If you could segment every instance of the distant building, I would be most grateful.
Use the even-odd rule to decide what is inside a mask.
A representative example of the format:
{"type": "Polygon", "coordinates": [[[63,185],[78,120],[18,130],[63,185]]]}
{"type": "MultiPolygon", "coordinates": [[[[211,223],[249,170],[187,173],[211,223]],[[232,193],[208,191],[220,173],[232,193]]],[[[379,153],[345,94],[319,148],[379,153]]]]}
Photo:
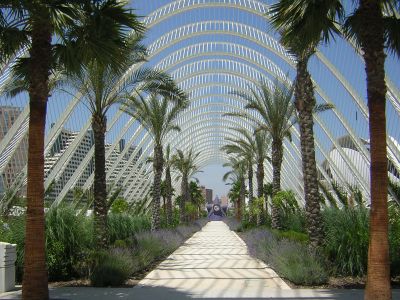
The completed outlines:
{"type": "Polygon", "coordinates": [[[228,206],[228,197],[224,195],[225,196],[221,196],[220,201],[221,206],[228,206]]]}
{"type": "MultiPolygon", "coordinates": [[[[122,153],[126,149],[125,140],[121,139],[118,144],[111,152],[106,161],[106,172],[110,172],[114,167],[112,174],[108,175],[108,183],[123,187],[120,193],[124,193],[126,189],[132,182],[138,178],[139,174],[138,169],[141,167],[136,165],[138,158],[142,153],[141,148],[132,160],[130,158],[137,147],[130,146],[125,152],[118,164],[116,165],[117,161],[122,153]],[[125,167],[125,169],[117,184],[115,181],[125,167]],[[122,185],[125,180],[125,186],[122,185]]],[[[94,140],[93,133],[90,129],[85,135],[77,147],[67,165],[63,167],[56,179],[49,196],[50,199],[54,199],[60,194],[64,187],[71,178],[76,170],[94,145],[94,140]]],[[[45,177],[47,177],[55,166],[60,158],[75,139],[79,133],[65,129],[63,128],[56,141],[53,145],[48,155],[45,159],[45,177]]],[[[94,170],[94,160],[93,156],[73,186],[77,188],[82,188],[94,170]]],[[[74,194],[70,190],[65,198],[71,200],[74,194]]],[[[105,144],[106,154],[112,146],[111,144],[105,144]]],[[[145,177],[145,174],[140,175],[145,177]]]]}
{"type": "Polygon", "coordinates": [[[221,203],[220,199],[217,195],[214,199],[213,203],[216,204],[221,204],[221,203]]]}
{"type": "MultiPolygon", "coordinates": [[[[56,198],[73,175],[92,147],[94,143],[93,131],[89,130],[85,135],[70,159],[66,166],[62,168],[60,172],[57,176],[53,186],[51,187],[51,191],[48,198],[56,198]]],[[[45,158],[45,164],[44,169],[46,178],[48,177],[60,158],[78,135],[79,133],[63,128],[51,148],[48,155],[45,158]]],[[[78,180],[75,185],[77,187],[82,187],[94,169],[94,161],[93,157],[80,175],[78,180]]],[[[66,197],[68,198],[72,198],[72,192],[66,197]]]]}
{"type": "MultiPolygon", "coordinates": [[[[22,170],[25,166],[27,162],[28,148],[28,137],[26,134],[22,139],[17,147],[13,153],[11,158],[8,163],[5,167],[0,181],[0,192],[4,192],[4,189],[10,188],[17,176],[22,170]]],[[[6,106],[0,106],[0,142],[3,140],[7,133],[11,128],[22,111],[20,107],[6,106]]],[[[22,196],[26,191],[21,191],[22,196]]]]}
{"type": "Polygon", "coordinates": [[[211,204],[213,203],[213,190],[211,189],[206,189],[206,203],[211,204]]]}

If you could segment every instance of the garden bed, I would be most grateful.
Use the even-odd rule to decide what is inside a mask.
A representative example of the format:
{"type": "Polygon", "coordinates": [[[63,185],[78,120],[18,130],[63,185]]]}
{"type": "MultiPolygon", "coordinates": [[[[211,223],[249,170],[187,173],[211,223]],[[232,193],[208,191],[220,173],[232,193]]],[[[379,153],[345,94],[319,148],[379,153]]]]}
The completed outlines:
{"type": "MultiPolygon", "coordinates": [[[[191,236],[206,224],[208,220],[202,219],[187,225],[181,225],[170,228],[164,228],[155,232],[150,232],[150,220],[148,216],[133,216],[126,214],[108,214],[108,227],[110,239],[110,247],[107,251],[94,249],[92,239],[93,235],[91,218],[77,214],[71,207],[67,206],[50,210],[46,215],[46,257],[49,273],[49,285],[54,287],[65,286],[121,286],[132,287],[150,271],[180,246],[191,236]]],[[[17,282],[21,282],[23,267],[25,224],[25,218],[21,216],[0,222],[0,236],[3,241],[17,244],[17,257],[16,268],[17,282]]]]}
{"type": "MultiPolygon", "coordinates": [[[[229,228],[237,233],[247,245],[250,254],[264,262],[270,267],[293,289],[310,288],[351,289],[361,289],[365,288],[366,278],[365,274],[358,276],[340,275],[341,269],[337,266],[342,266],[343,262],[336,262],[329,259],[325,248],[320,250],[318,253],[310,250],[307,243],[307,239],[304,239],[304,233],[289,231],[282,231],[272,230],[266,226],[244,226],[232,218],[225,220],[229,228]]],[[[400,288],[400,276],[394,276],[392,279],[392,288],[400,288]]],[[[358,249],[360,250],[367,251],[366,249],[358,249]]]]}

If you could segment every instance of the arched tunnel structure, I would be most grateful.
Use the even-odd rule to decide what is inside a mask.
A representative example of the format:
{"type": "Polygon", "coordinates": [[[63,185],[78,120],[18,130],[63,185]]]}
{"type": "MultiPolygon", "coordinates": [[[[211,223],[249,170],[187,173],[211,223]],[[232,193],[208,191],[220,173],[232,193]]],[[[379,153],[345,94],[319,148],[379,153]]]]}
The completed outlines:
{"type": "MultiPolygon", "coordinates": [[[[151,1],[137,0],[132,4],[137,14],[141,15],[148,30],[145,41],[148,47],[148,65],[169,72],[180,86],[190,97],[190,105],[179,118],[178,123],[182,129],[180,133],[172,133],[167,138],[172,148],[186,150],[191,147],[201,152],[198,163],[202,166],[226,162],[226,155],[219,148],[226,143],[226,138],[238,136],[235,126],[251,130],[253,124],[235,117],[223,116],[229,112],[244,110],[245,102],[230,93],[234,90],[246,91],[261,80],[266,80],[271,88],[276,77],[280,81],[293,80],[295,75],[295,61],[279,42],[279,37],[269,23],[268,11],[272,0],[169,0],[151,1]]],[[[350,42],[338,37],[327,46],[321,45],[311,61],[309,67],[313,80],[317,102],[334,104],[334,109],[315,116],[315,133],[317,166],[321,180],[330,185],[334,180],[346,189],[356,185],[366,199],[370,199],[369,176],[368,111],[367,107],[364,65],[359,52],[350,42]]],[[[89,189],[93,183],[93,161],[94,147],[91,136],[89,113],[79,99],[79,95],[73,96],[61,91],[54,91],[50,98],[46,123],[45,166],[45,186],[55,205],[68,198],[74,188],[89,189]]],[[[124,113],[116,105],[109,111],[106,141],[107,180],[114,185],[121,186],[124,198],[133,203],[143,200],[150,190],[153,175],[151,165],[144,162],[152,155],[153,145],[151,137],[137,121],[124,113]]],[[[26,181],[27,126],[29,117],[28,98],[26,93],[13,98],[0,97],[1,116],[0,167],[2,190],[17,190],[23,187],[26,181]]],[[[389,176],[393,182],[399,181],[400,167],[400,88],[399,84],[400,70],[397,59],[389,55],[387,59],[387,104],[389,176]]],[[[292,130],[292,142],[284,141],[284,159],[282,169],[282,187],[295,191],[299,202],[304,203],[299,133],[295,125],[292,130]]],[[[1,67],[0,88],[8,81],[11,62],[1,67]]],[[[265,162],[265,181],[272,181],[271,164],[265,162]]],[[[140,66],[133,65],[131,73],[140,66]]]]}

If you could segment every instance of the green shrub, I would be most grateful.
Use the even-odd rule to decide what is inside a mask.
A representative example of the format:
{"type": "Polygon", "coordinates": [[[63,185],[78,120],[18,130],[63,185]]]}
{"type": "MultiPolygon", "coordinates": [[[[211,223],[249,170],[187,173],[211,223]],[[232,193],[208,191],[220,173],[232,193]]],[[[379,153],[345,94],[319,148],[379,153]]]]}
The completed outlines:
{"type": "Polygon", "coordinates": [[[391,271],[391,275],[396,276],[400,275],[400,206],[392,201],[389,205],[389,241],[390,249],[391,271]]]}
{"type": "Polygon", "coordinates": [[[173,207],[172,213],[172,217],[171,224],[169,225],[167,224],[166,213],[163,209],[161,212],[161,217],[160,224],[161,228],[174,228],[179,225],[180,221],[180,215],[179,208],[177,207],[173,207]]]}
{"type": "Polygon", "coordinates": [[[325,267],[318,255],[310,250],[307,245],[283,239],[278,242],[275,247],[271,247],[270,250],[271,264],[280,275],[285,278],[296,284],[303,285],[317,285],[326,283],[328,279],[328,275],[325,267]]]}
{"type": "Polygon", "coordinates": [[[365,274],[367,265],[368,249],[369,237],[368,233],[369,213],[368,209],[361,207],[349,208],[340,209],[328,208],[323,211],[323,216],[325,231],[325,240],[324,247],[329,259],[333,264],[335,274],[346,276],[349,275],[357,276],[361,276],[365,274]]]}
{"type": "Polygon", "coordinates": [[[113,203],[111,206],[110,211],[115,214],[122,213],[126,213],[129,209],[129,205],[128,203],[125,199],[121,198],[117,198],[113,203]]]}
{"type": "Polygon", "coordinates": [[[76,215],[76,211],[69,205],[67,206],[60,206],[52,208],[46,213],[46,256],[50,280],[65,280],[75,276],[79,273],[75,267],[82,259],[91,246],[92,236],[92,226],[91,219],[81,215],[76,215]]]}
{"type": "Polygon", "coordinates": [[[272,267],[279,275],[291,281],[296,284],[311,285],[315,285],[325,283],[328,277],[323,259],[314,252],[310,251],[307,245],[281,237],[278,237],[267,229],[256,228],[245,232],[243,236],[246,243],[251,254],[262,260],[272,267]]]}
{"type": "Polygon", "coordinates": [[[132,237],[137,233],[150,229],[150,218],[146,215],[132,216],[124,213],[120,214],[116,214],[110,213],[108,216],[108,226],[110,242],[112,244],[117,240],[125,240],[132,237]]]}
{"type": "Polygon", "coordinates": [[[91,272],[90,277],[91,284],[96,287],[117,286],[122,286],[129,277],[132,272],[133,265],[132,260],[128,252],[121,249],[116,248],[111,250],[108,252],[103,251],[95,252],[92,256],[93,263],[91,272]]]}
{"type": "Polygon", "coordinates": [[[291,230],[287,231],[273,230],[272,231],[275,235],[277,237],[280,239],[282,239],[284,238],[289,240],[303,243],[307,243],[309,239],[307,234],[304,233],[291,230]]]}
{"type": "Polygon", "coordinates": [[[299,232],[306,233],[306,219],[305,210],[303,209],[299,209],[294,212],[289,212],[285,214],[281,214],[280,218],[281,222],[282,228],[283,229],[287,231],[294,231],[299,232]]]}

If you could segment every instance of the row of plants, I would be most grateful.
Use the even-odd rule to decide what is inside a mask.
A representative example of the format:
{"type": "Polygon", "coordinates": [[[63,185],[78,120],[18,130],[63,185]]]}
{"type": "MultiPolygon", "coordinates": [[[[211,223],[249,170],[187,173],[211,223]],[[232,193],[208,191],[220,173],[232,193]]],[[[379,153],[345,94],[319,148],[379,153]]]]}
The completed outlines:
{"type": "MultiPolygon", "coordinates": [[[[260,226],[250,221],[248,211],[245,215],[245,219],[241,222],[231,219],[228,223],[232,229],[239,231],[249,248],[250,253],[267,263],[281,276],[298,285],[320,285],[328,282],[329,277],[344,277],[348,276],[364,278],[367,273],[367,268],[369,237],[369,210],[362,205],[352,207],[346,206],[342,208],[332,207],[325,207],[322,211],[322,221],[324,232],[324,239],[320,248],[314,249],[308,246],[309,239],[305,225],[306,221],[305,210],[301,208],[290,210],[280,209],[281,221],[281,230],[271,229],[270,222],[260,226]]],[[[389,205],[389,231],[390,267],[392,279],[400,275],[400,207],[392,201],[389,205]]]]}
{"type": "MultiPolygon", "coordinates": [[[[310,246],[316,250],[324,243],[324,233],[319,190],[318,173],[316,164],[313,119],[315,114],[324,110],[334,108],[329,104],[318,104],[308,64],[317,51],[319,44],[328,44],[336,36],[343,37],[362,49],[361,54],[364,60],[367,79],[367,100],[369,112],[371,163],[371,213],[369,249],[369,264],[375,268],[369,268],[366,299],[391,299],[390,280],[387,270],[389,259],[388,245],[389,235],[388,231],[387,178],[388,165],[386,145],[386,128],[385,107],[387,90],[384,65],[387,50],[398,56],[400,52],[400,44],[397,35],[399,28],[398,16],[399,6],[396,1],[355,1],[358,5],[348,5],[343,1],[295,1],[280,0],[273,4],[268,12],[273,28],[279,32],[280,42],[296,60],[296,76],[293,84],[282,78],[276,78],[272,92],[264,80],[248,91],[233,91],[232,94],[241,98],[245,103],[244,110],[235,111],[227,115],[242,118],[253,123],[254,135],[239,131],[240,138],[231,140],[223,148],[230,157],[228,165],[232,169],[230,177],[232,184],[239,186],[238,195],[235,199],[236,217],[241,221],[245,204],[245,180],[249,181],[249,205],[253,200],[253,165],[257,164],[258,197],[262,197],[262,183],[263,173],[258,166],[266,158],[260,156],[254,147],[257,135],[265,131],[271,139],[272,189],[273,197],[281,190],[281,170],[284,152],[283,143],[286,138],[291,143],[291,128],[297,123],[299,128],[307,230],[310,246]]],[[[275,229],[281,229],[279,209],[272,201],[271,206],[271,226],[275,229]]],[[[249,218],[251,222],[254,217],[250,211],[249,218]]],[[[361,197],[354,197],[355,202],[361,197]]]]}
{"type": "MultiPolygon", "coordinates": [[[[151,221],[149,215],[137,215],[133,216],[126,213],[109,213],[107,223],[109,234],[109,248],[105,250],[96,248],[93,242],[93,218],[77,213],[72,205],[63,205],[50,209],[46,214],[46,257],[49,279],[51,281],[68,280],[82,278],[90,278],[94,286],[121,285],[130,276],[147,268],[155,261],[169,254],[182,244],[187,238],[204,225],[204,221],[197,221],[189,225],[179,225],[179,211],[175,209],[175,225],[156,231],[151,231],[151,221]]],[[[25,216],[11,217],[6,220],[0,220],[0,235],[2,241],[17,244],[17,252],[16,271],[17,281],[21,282],[23,273],[25,234],[25,216]]]]}
{"type": "MultiPolygon", "coordinates": [[[[7,1],[0,6],[0,64],[12,66],[9,80],[2,90],[6,96],[12,98],[20,93],[28,92],[30,106],[27,177],[26,219],[25,250],[25,266],[22,298],[48,299],[47,276],[46,264],[50,267],[60,256],[43,252],[44,246],[57,252],[67,251],[60,242],[49,238],[48,224],[53,212],[45,216],[44,163],[46,108],[49,99],[56,89],[69,94],[79,92],[85,107],[90,111],[94,142],[94,161],[93,204],[83,210],[92,208],[94,213],[91,240],[98,250],[108,251],[111,242],[109,221],[113,224],[108,215],[105,139],[110,108],[117,104],[121,110],[136,119],[150,134],[154,143],[153,169],[154,173],[151,220],[151,231],[160,230],[160,190],[161,178],[164,171],[164,138],[174,131],[180,130],[176,123],[177,118],[188,105],[188,96],[176,84],[172,77],[164,72],[148,67],[131,68],[146,61],[147,50],[143,43],[146,28],[134,11],[127,0],[73,1],[29,1],[7,1]],[[20,55],[21,49],[25,49],[27,55],[20,55]]],[[[185,218],[185,203],[188,199],[184,193],[181,208],[181,221],[185,218]]],[[[167,223],[170,224],[171,204],[169,200],[167,212],[167,223]]],[[[182,186],[188,187],[188,177],[184,177],[182,186]]],[[[63,219],[58,222],[68,222],[63,219]]]]}

